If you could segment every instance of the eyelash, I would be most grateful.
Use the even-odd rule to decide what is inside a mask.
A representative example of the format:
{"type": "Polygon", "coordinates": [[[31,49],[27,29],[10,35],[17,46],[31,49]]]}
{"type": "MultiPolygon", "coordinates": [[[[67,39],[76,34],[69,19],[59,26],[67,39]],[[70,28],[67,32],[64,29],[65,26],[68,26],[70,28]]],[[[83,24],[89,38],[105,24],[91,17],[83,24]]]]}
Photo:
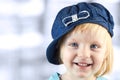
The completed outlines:
{"type": "MultiPolygon", "coordinates": [[[[90,47],[90,49],[96,49],[100,47],[99,45],[95,44],[91,44],[90,47]]],[[[68,45],[75,48],[78,48],[79,44],[75,42],[72,43],[68,45]]]]}
{"type": "Polygon", "coordinates": [[[90,46],[91,49],[96,49],[100,47],[100,46],[96,44],[93,44],[91,45],[90,46]]]}
{"type": "Polygon", "coordinates": [[[77,48],[79,45],[78,44],[74,42],[75,43],[71,43],[70,46],[73,47],[77,48]]]}

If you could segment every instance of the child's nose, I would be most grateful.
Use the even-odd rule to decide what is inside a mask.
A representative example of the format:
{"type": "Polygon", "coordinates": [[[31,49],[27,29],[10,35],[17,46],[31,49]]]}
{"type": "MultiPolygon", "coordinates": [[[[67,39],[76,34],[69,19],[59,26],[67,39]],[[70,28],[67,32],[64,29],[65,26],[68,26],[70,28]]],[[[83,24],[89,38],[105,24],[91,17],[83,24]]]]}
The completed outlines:
{"type": "Polygon", "coordinates": [[[78,49],[77,55],[84,58],[87,58],[91,56],[90,51],[91,50],[87,47],[82,48],[78,49]]]}

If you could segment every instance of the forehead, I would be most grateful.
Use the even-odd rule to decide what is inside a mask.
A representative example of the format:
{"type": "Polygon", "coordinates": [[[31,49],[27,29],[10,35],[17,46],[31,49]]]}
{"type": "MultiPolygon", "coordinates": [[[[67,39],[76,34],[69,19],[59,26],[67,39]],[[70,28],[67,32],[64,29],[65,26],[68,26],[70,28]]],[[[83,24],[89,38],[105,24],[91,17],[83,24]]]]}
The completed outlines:
{"type": "Polygon", "coordinates": [[[86,24],[79,25],[74,28],[74,30],[73,30],[66,35],[66,40],[69,36],[70,39],[70,36],[79,38],[83,38],[84,39],[85,38],[89,40],[93,39],[100,40],[105,40],[106,36],[109,36],[109,34],[105,28],[99,25],[90,23],[84,23],[86,24]]]}

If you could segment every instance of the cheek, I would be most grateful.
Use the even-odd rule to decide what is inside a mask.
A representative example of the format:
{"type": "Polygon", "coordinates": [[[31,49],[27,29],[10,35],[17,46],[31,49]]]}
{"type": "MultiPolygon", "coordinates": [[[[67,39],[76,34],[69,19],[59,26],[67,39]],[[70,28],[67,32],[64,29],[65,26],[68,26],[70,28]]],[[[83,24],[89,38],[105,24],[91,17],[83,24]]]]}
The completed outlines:
{"type": "Polygon", "coordinates": [[[102,65],[105,59],[105,55],[101,55],[103,54],[94,56],[94,60],[95,66],[99,67],[99,69],[102,65]]]}
{"type": "Polygon", "coordinates": [[[72,57],[69,53],[61,53],[61,59],[63,62],[67,62],[71,61],[72,57]]]}
{"type": "Polygon", "coordinates": [[[97,54],[95,55],[96,59],[99,63],[103,63],[104,59],[105,61],[106,55],[106,49],[105,48],[103,49],[99,52],[94,54],[97,54]]]}
{"type": "Polygon", "coordinates": [[[72,63],[73,60],[75,55],[73,54],[75,53],[71,53],[69,50],[63,49],[61,49],[60,55],[61,59],[63,62],[64,63],[72,63]]]}

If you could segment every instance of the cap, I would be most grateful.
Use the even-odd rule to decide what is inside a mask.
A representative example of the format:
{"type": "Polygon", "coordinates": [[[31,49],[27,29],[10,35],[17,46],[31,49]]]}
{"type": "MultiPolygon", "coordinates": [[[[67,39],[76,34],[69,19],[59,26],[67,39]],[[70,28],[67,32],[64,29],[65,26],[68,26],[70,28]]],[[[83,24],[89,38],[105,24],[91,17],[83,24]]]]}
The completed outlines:
{"type": "Polygon", "coordinates": [[[59,64],[58,57],[56,57],[57,52],[57,48],[56,48],[58,41],[60,38],[71,30],[78,25],[85,23],[93,23],[98,24],[102,26],[107,29],[108,33],[112,36],[111,37],[113,36],[113,32],[114,24],[113,18],[111,14],[104,6],[99,3],[92,3],[82,2],[75,5],[69,6],[68,6],[60,10],[55,19],[53,24],[51,33],[52,35],[53,40],[49,45],[47,48],[46,53],[47,58],[50,63],[58,65],[59,64]]]}

